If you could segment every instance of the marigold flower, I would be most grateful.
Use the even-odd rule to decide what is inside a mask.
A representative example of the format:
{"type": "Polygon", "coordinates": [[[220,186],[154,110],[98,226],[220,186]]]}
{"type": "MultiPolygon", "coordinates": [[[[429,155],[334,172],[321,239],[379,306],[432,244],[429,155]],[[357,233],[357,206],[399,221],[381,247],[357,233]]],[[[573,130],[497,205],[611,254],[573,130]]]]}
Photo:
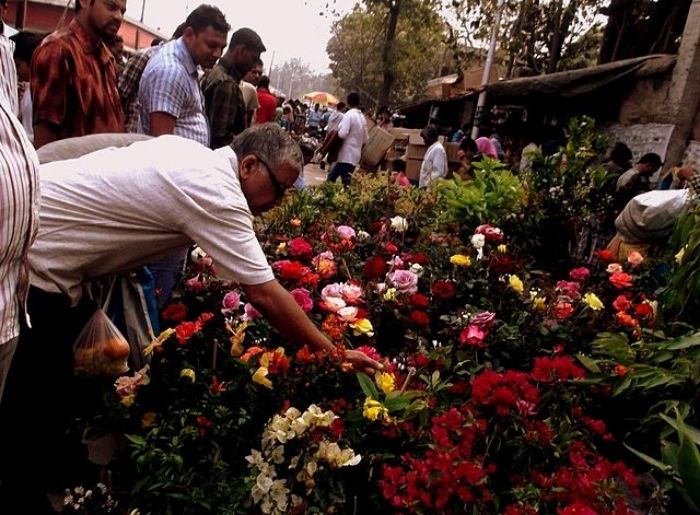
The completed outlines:
{"type": "Polygon", "coordinates": [[[524,285],[521,279],[516,275],[512,274],[511,276],[510,274],[508,279],[510,288],[512,289],[519,294],[522,294],[524,290],[524,285]]]}
{"type": "Polygon", "coordinates": [[[589,292],[584,295],[582,299],[585,304],[591,309],[595,311],[603,310],[604,305],[600,299],[592,292],[589,292]]]}
{"type": "Polygon", "coordinates": [[[395,389],[395,376],[390,373],[385,372],[379,374],[376,379],[377,384],[382,391],[386,394],[393,392],[395,389]]]}
{"type": "Polygon", "coordinates": [[[461,254],[456,254],[450,257],[450,263],[456,266],[468,267],[471,266],[471,259],[469,256],[461,254]]]}

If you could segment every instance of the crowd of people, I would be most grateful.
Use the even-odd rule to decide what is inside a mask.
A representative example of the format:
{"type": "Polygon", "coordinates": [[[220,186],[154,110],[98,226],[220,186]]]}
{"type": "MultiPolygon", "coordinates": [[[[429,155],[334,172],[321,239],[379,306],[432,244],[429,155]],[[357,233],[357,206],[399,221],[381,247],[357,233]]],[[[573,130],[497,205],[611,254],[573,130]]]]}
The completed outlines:
{"type": "MultiPolygon", "coordinates": [[[[233,31],[220,9],[205,4],[194,9],[169,41],[159,41],[125,61],[119,54],[123,44],[116,40],[126,8],[126,0],[78,0],[72,22],[42,39],[22,32],[7,38],[4,23],[0,37],[0,404],[0,506],[22,506],[22,513],[54,513],[48,494],[78,483],[88,470],[79,435],[67,434],[68,422],[89,400],[89,392],[81,391],[74,373],[72,344],[99,308],[87,285],[101,279],[143,271],[154,278],[161,307],[167,301],[188,250],[195,241],[216,260],[220,276],[240,283],[251,303],[290,341],[303,342],[318,350],[334,352],[334,346],[303,313],[291,295],[278,284],[253,231],[253,216],[277,204],[298,178],[304,162],[299,148],[277,120],[278,104],[262,71],[261,55],[266,49],[258,33],[246,27],[233,31]]],[[[347,349],[345,358],[351,368],[372,373],[382,365],[360,353],[347,349]]]]}

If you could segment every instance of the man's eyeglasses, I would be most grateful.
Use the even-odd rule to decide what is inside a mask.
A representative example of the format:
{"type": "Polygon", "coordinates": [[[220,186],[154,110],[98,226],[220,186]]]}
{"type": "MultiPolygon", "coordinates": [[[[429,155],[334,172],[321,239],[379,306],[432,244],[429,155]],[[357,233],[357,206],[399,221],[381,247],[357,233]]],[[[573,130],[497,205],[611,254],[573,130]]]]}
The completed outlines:
{"type": "Polygon", "coordinates": [[[273,174],[271,166],[267,162],[267,161],[259,156],[256,156],[259,161],[264,165],[267,171],[267,174],[274,189],[276,194],[276,198],[280,198],[283,197],[288,188],[281,184],[274,174],[273,174]]]}

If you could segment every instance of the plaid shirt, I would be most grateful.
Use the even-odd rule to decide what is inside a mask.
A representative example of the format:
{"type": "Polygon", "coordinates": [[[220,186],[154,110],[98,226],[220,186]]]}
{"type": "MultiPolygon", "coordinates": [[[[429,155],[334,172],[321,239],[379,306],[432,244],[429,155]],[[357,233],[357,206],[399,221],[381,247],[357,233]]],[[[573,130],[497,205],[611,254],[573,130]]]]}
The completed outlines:
{"type": "Polygon", "coordinates": [[[31,88],[33,99],[34,123],[47,123],[58,133],[58,139],[101,133],[124,131],[124,116],[117,88],[117,75],[115,59],[103,42],[91,36],[77,21],[73,20],[68,27],[54,32],[48,36],[37,50],[32,60],[31,88]]]}
{"type": "Polygon", "coordinates": [[[231,144],[234,136],[245,130],[247,125],[245,104],[239,84],[241,79],[239,72],[232,66],[225,66],[221,61],[207,74],[202,83],[202,90],[204,95],[206,112],[210,127],[211,135],[211,148],[215,149],[231,144]]]}
{"type": "Polygon", "coordinates": [[[123,73],[119,76],[118,88],[125,116],[126,124],[126,131],[130,133],[137,133],[139,120],[139,104],[138,99],[139,85],[144,71],[150,59],[163,45],[161,45],[137,52],[129,59],[123,73]]]}

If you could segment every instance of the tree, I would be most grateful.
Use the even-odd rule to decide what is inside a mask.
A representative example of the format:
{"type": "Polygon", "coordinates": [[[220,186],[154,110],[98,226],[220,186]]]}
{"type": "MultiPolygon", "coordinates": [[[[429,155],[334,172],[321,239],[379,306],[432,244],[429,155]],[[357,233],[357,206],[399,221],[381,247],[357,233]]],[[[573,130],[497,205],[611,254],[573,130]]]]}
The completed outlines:
{"type": "Polygon", "coordinates": [[[336,83],[329,74],[320,74],[313,71],[309,64],[298,58],[294,58],[279,65],[275,65],[270,72],[270,80],[272,85],[290,99],[295,98],[299,98],[306,93],[313,91],[327,91],[335,93],[339,93],[336,83]]]}
{"type": "Polygon", "coordinates": [[[447,48],[444,42],[449,28],[437,9],[437,3],[417,0],[369,0],[363,5],[358,5],[350,12],[333,23],[332,36],[327,46],[333,75],[345,90],[357,90],[376,106],[389,105],[392,99],[405,99],[421,95],[427,81],[439,72],[439,63],[447,48]]]}

